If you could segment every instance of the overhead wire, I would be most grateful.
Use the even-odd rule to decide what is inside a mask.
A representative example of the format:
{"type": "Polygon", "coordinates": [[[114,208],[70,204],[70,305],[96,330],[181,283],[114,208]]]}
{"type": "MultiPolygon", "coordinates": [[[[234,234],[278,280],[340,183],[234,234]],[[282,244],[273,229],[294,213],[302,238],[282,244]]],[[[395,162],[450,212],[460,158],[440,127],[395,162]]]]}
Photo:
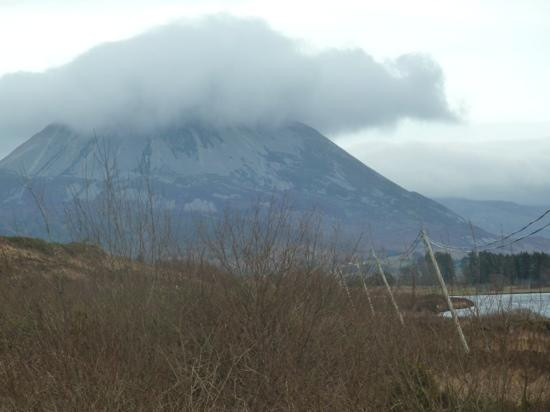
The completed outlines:
{"type": "Polygon", "coordinates": [[[501,245],[488,249],[486,250],[498,249],[506,247],[516,243],[534,235],[549,227],[550,227],[550,222],[543,226],[538,229],[535,230],[530,233],[505,244],[501,245]]]}
{"type": "Polygon", "coordinates": [[[478,246],[475,250],[470,248],[465,247],[455,246],[445,244],[432,240],[434,239],[429,238],[430,242],[435,246],[441,249],[446,249],[459,251],[464,252],[487,251],[505,248],[528,238],[542,231],[550,226],[550,222],[543,226],[525,235],[506,243],[502,244],[497,244],[489,247],[484,246],[486,245],[478,246]]]}
{"type": "MultiPolygon", "coordinates": [[[[488,246],[494,244],[500,243],[511,238],[512,237],[524,231],[530,227],[534,224],[540,221],[549,214],[550,214],[550,209],[549,209],[545,211],[545,212],[535,219],[529,222],[521,228],[505,236],[500,239],[481,245],[483,247],[488,246]]],[[[537,233],[539,232],[550,225],[550,224],[544,226],[539,230],[538,230],[533,233],[537,233]]],[[[533,232],[532,233],[526,236],[526,237],[531,236],[533,232]]]]}
{"type": "Polygon", "coordinates": [[[499,239],[488,242],[480,245],[476,245],[475,249],[468,247],[451,245],[436,241],[430,238],[430,242],[435,246],[441,249],[445,249],[459,251],[466,253],[468,252],[493,250],[507,247],[513,244],[517,243],[538,233],[539,233],[550,226],[550,222],[541,227],[525,235],[506,243],[503,242],[510,239],[514,236],[523,232],[546,217],[550,214],[550,208],[536,218],[530,221],[519,229],[514,231],[499,239]]]}

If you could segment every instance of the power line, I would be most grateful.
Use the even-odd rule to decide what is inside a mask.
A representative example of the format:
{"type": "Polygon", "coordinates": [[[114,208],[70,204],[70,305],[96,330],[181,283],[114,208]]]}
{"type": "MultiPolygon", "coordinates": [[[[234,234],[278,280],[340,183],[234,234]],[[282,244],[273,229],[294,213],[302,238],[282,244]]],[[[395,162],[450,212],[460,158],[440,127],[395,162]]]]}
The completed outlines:
{"type": "MultiPolygon", "coordinates": [[[[539,222],[550,214],[550,208],[535,219],[529,222],[519,229],[508,234],[500,239],[494,240],[478,246],[477,245],[476,250],[492,250],[504,248],[534,235],[549,227],[550,227],[550,223],[547,224],[525,235],[506,243],[501,243],[524,231],[533,225],[539,222]]],[[[465,252],[470,252],[475,251],[468,247],[450,245],[435,241],[430,239],[433,245],[439,248],[465,252]]]]}
{"type": "Polygon", "coordinates": [[[508,243],[503,245],[499,245],[495,247],[488,249],[487,250],[504,248],[527,238],[536,234],[549,227],[550,227],[550,222],[545,225],[538,229],[537,229],[530,233],[514,240],[508,243]]]}
{"type": "MultiPolygon", "coordinates": [[[[541,215],[535,219],[529,222],[521,228],[505,236],[500,239],[481,245],[481,247],[489,246],[495,244],[497,244],[509,239],[517,234],[522,232],[541,220],[549,214],[550,214],[550,208],[541,215]]],[[[524,238],[529,236],[533,234],[533,233],[537,233],[550,225],[544,225],[541,229],[531,233],[523,237],[524,238]]]]}
{"type": "Polygon", "coordinates": [[[416,249],[421,241],[421,232],[419,232],[416,237],[407,248],[404,252],[396,256],[399,257],[400,261],[404,260],[412,254],[416,249]]]}
{"type": "MultiPolygon", "coordinates": [[[[490,247],[485,247],[486,245],[477,248],[478,250],[483,249],[480,251],[488,251],[492,250],[501,249],[509,246],[519,242],[536,234],[539,233],[550,226],[550,222],[543,226],[523,236],[506,243],[490,247]]],[[[448,245],[440,243],[435,241],[430,238],[430,242],[435,246],[442,249],[448,249],[455,250],[463,252],[473,252],[474,250],[467,248],[448,245]]]]}
{"type": "Polygon", "coordinates": [[[403,255],[405,258],[412,254],[416,249],[421,241],[421,232],[419,232],[416,238],[411,244],[408,249],[407,249],[403,255]]]}
{"type": "Polygon", "coordinates": [[[436,241],[431,238],[429,238],[430,242],[435,246],[441,249],[445,249],[458,251],[465,252],[469,252],[473,251],[470,247],[456,246],[446,244],[442,243],[436,241]]]}

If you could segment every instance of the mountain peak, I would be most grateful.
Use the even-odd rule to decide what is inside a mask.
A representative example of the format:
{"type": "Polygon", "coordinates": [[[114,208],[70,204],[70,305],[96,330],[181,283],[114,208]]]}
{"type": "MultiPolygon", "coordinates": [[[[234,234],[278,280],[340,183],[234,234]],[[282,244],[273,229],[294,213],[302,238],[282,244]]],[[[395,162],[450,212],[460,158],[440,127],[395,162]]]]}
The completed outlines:
{"type": "Polygon", "coordinates": [[[190,122],[152,130],[131,131],[113,128],[86,135],[60,123],[49,125],[0,162],[0,169],[17,172],[22,168],[29,177],[40,179],[47,178],[51,185],[58,185],[58,198],[67,200],[70,196],[65,186],[80,187],[86,181],[101,182],[105,164],[116,165],[119,174],[130,181],[141,178],[145,174],[153,180],[155,189],[174,207],[188,212],[201,206],[201,210],[221,210],[228,205],[243,207],[251,204],[254,199],[283,195],[291,198],[296,207],[303,210],[317,208],[332,220],[356,229],[369,227],[378,238],[403,239],[403,234],[414,236],[422,224],[440,231],[464,226],[460,233],[469,233],[469,228],[459,216],[439,204],[416,193],[405,190],[368,167],[312,128],[300,123],[289,123],[277,126],[228,126],[220,127],[190,122]]]}

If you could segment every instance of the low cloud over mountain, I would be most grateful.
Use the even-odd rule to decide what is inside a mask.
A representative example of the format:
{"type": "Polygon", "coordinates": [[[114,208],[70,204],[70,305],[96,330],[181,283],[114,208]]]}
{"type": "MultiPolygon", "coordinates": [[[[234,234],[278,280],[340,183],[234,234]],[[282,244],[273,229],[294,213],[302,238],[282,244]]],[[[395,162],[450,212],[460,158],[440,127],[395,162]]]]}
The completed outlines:
{"type": "Polygon", "coordinates": [[[363,50],[353,49],[306,50],[301,43],[275,32],[261,21],[224,16],[216,16],[161,27],[124,41],[101,45],[85,53],[69,64],[40,73],[15,73],[0,78],[0,137],[4,145],[13,145],[54,121],[64,122],[82,131],[90,132],[94,128],[110,126],[156,127],[184,119],[195,119],[216,125],[272,123],[289,120],[304,122],[326,133],[346,132],[371,127],[391,125],[403,118],[414,118],[432,120],[451,120],[455,117],[446,100],[442,70],[431,58],[421,55],[404,55],[390,61],[378,62],[363,50]]]}

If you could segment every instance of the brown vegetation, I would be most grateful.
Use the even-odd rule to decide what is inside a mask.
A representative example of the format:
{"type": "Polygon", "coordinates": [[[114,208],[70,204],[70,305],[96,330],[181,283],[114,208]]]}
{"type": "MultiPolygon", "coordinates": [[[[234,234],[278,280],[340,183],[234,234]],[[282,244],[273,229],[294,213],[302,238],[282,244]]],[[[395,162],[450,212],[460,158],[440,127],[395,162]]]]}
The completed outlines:
{"type": "Polygon", "coordinates": [[[79,243],[63,244],[51,243],[40,239],[24,237],[0,237],[0,276],[20,276],[30,274],[39,274],[44,277],[63,276],[73,279],[78,278],[84,278],[103,269],[108,270],[117,269],[136,270],[140,264],[123,258],[114,258],[105,253],[102,249],[96,246],[79,243]]]}
{"type": "Polygon", "coordinates": [[[462,410],[467,411],[550,410],[550,321],[525,314],[470,318],[463,326],[473,352],[464,355],[451,321],[435,315],[415,316],[405,314],[405,327],[401,326],[383,290],[372,290],[376,313],[372,316],[362,287],[351,287],[348,295],[337,277],[325,266],[303,265],[278,252],[285,265],[267,265],[257,254],[242,255],[238,274],[232,273],[231,264],[215,265],[193,257],[153,266],[113,260],[96,248],[79,245],[64,246],[19,239],[0,240],[0,410],[370,410],[375,411],[462,410]],[[259,271],[271,271],[264,277],[259,271]]]}

